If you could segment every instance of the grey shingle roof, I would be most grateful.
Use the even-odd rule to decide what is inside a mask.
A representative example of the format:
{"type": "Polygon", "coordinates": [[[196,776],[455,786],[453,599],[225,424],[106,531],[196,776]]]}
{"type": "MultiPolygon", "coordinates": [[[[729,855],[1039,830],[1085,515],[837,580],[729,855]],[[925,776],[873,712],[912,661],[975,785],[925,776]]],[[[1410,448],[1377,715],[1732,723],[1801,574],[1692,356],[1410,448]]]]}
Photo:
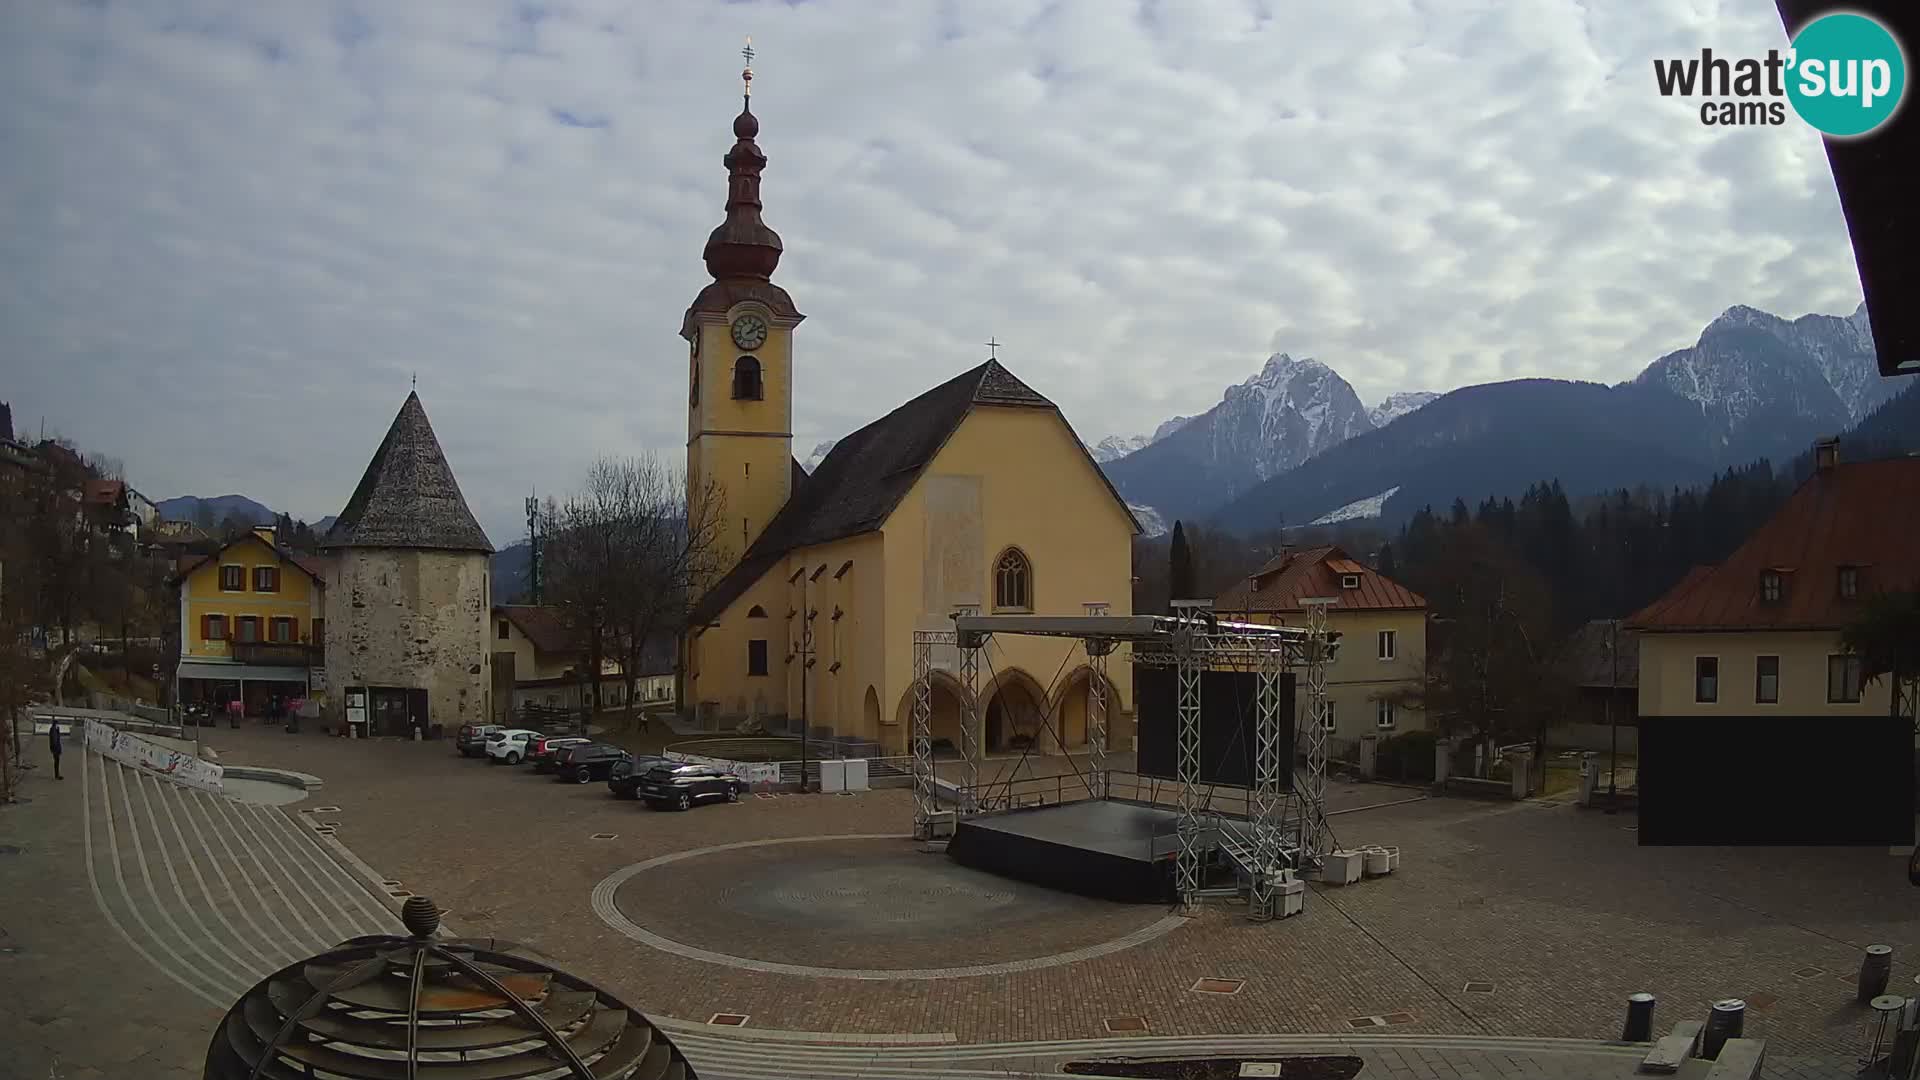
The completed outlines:
{"type": "MultiPolygon", "coordinates": [[[[704,596],[692,612],[691,625],[697,627],[711,622],[790,551],[878,529],[975,404],[1058,409],[993,359],[922,394],[838,442],[809,477],[796,470],[793,494],[739,563],[704,596]]],[[[1126,508],[1116,491],[1113,497],[1126,508]]]]}
{"type": "Polygon", "coordinates": [[[493,548],[468,508],[416,393],[410,393],[368,466],[356,490],[323,541],[322,548],[377,547],[492,552],[493,548]]]}

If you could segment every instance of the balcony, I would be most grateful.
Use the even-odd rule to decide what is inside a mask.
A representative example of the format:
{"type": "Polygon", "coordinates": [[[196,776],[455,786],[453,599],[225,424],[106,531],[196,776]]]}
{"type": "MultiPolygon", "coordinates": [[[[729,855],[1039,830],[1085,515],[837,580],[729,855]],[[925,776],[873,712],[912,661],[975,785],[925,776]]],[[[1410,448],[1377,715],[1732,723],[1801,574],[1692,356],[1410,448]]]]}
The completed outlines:
{"type": "Polygon", "coordinates": [[[231,655],[238,663],[266,666],[291,667],[319,667],[324,665],[324,644],[253,642],[235,642],[231,643],[231,655]]]}

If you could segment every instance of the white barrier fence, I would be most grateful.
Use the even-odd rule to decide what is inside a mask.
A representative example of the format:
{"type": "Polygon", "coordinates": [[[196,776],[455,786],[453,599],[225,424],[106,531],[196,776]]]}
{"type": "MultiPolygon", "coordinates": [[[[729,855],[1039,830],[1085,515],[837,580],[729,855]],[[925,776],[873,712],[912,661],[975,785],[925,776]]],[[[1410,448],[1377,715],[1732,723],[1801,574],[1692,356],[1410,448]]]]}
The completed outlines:
{"type": "Polygon", "coordinates": [[[123,764],[163,776],[185,785],[217,793],[224,790],[224,770],[219,766],[199,759],[189,752],[173,750],[130,733],[117,730],[102,722],[83,719],[86,747],[123,764]]]}
{"type": "Polygon", "coordinates": [[[664,756],[670,759],[693,764],[711,765],[725,770],[738,777],[756,791],[769,789],[780,783],[780,764],[776,762],[758,763],[733,761],[724,759],[667,751],[664,756]]]}

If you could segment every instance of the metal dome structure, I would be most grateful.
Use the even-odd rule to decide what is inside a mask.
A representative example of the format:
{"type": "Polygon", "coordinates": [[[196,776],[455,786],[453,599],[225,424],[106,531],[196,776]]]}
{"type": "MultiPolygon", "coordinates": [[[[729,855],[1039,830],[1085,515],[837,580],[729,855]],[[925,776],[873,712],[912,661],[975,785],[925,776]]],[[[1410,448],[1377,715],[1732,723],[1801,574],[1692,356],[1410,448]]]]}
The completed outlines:
{"type": "Polygon", "coordinates": [[[494,939],[435,939],[441,913],[430,900],[415,896],[403,906],[402,921],[411,935],[358,937],[327,953],[282,969],[249,991],[229,1011],[209,1044],[204,1080],[695,1080],[697,1075],[668,1037],[636,1011],[589,983],[556,970],[521,945],[494,939]]]}

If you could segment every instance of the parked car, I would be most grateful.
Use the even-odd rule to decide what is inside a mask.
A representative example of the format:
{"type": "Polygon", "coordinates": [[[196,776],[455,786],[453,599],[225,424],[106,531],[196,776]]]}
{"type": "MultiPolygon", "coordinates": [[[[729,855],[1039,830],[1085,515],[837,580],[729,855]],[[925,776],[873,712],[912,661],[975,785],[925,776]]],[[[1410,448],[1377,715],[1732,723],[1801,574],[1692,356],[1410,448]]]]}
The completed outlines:
{"type": "Polygon", "coordinates": [[[576,736],[546,736],[530,742],[528,760],[535,772],[545,772],[552,768],[559,753],[565,749],[592,742],[589,738],[576,736]]]}
{"type": "Polygon", "coordinates": [[[655,767],[644,776],[638,787],[639,795],[654,809],[669,807],[680,810],[687,810],[697,803],[719,799],[735,803],[745,791],[745,783],[735,776],[711,765],[669,762],[655,767]]]}
{"type": "Polygon", "coordinates": [[[625,750],[612,744],[589,741],[560,749],[554,763],[556,779],[582,784],[598,779],[609,779],[614,765],[630,756],[625,750]]]}
{"type": "Polygon", "coordinates": [[[467,757],[484,754],[488,736],[501,729],[499,725],[489,724],[469,724],[460,726],[456,735],[455,746],[460,756],[467,757]]]}
{"type": "Polygon", "coordinates": [[[510,765],[518,765],[527,755],[530,743],[542,737],[543,733],[529,729],[500,729],[487,735],[486,751],[491,763],[505,762],[510,765]]]}
{"type": "Polygon", "coordinates": [[[607,784],[614,797],[629,799],[635,798],[640,781],[656,766],[675,764],[671,759],[650,755],[630,756],[625,760],[615,762],[608,775],[607,784]]]}

